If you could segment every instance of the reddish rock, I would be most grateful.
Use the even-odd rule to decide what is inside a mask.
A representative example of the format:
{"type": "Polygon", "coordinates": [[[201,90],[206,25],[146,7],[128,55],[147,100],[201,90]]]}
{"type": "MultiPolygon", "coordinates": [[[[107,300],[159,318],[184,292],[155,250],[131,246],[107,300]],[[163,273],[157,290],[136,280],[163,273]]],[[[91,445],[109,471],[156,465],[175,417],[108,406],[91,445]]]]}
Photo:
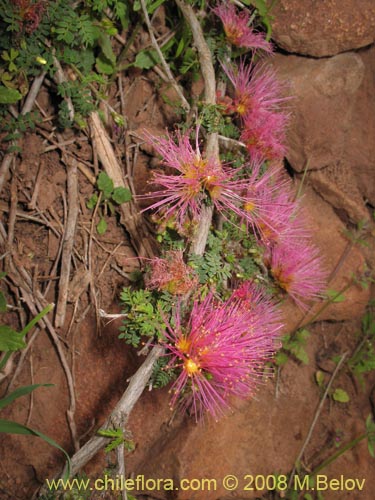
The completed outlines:
{"type": "Polygon", "coordinates": [[[271,13],[274,18],[272,25],[272,37],[278,46],[289,52],[317,57],[331,56],[343,52],[361,48],[373,43],[375,39],[375,5],[373,0],[327,0],[318,3],[314,0],[278,0],[273,7],[271,13]]]}
{"type": "Polygon", "coordinates": [[[358,186],[357,179],[350,165],[344,161],[340,161],[333,165],[327,167],[321,170],[314,171],[309,175],[309,179],[317,192],[335,208],[345,213],[353,223],[357,223],[369,219],[369,214],[358,186]]]}
{"type": "Polygon", "coordinates": [[[322,60],[309,59],[297,56],[286,56],[278,54],[273,58],[273,62],[281,79],[285,80],[289,84],[288,92],[295,98],[290,102],[290,107],[292,116],[288,136],[288,153],[287,158],[294,170],[303,171],[307,163],[309,170],[318,169],[335,163],[342,158],[348,136],[350,132],[356,93],[364,78],[364,63],[358,54],[348,53],[331,58],[322,60]]]}
{"type": "MultiPolygon", "coordinates": [[[[370,152],[363,122],[359,133],[353,123],[354,116],[359,125],[360,121],[357,109],[358,100],[363,101],[361,97],[364,78],[368,72],[361,57],[353,53],[347,53],[323,60],[315,60],[294,56],[277,55],[273,61],[281,78],[287,80],[291,94],[295,96],[291,104],[291,122],[288,134],[288,149],[287,158],[294,171],[301,172],[307,167],[311,183],[322,196],[354,223],[369,218],[364,200],[375,188],[363,189],[363,185],[374,186],[373,180],[367,178],[373,174],[374,165],[368,153],[361,169],[363,180],[356,175],[358,162],[357,157],[363,157],[362,146],[370,152]],[[351,144],[351,161],[348,160],[348,144],[351,144]]],[[[373,113],[375,117],[375,110],[371,107],[367,114],[373,113]]]]}
{"type": "Polygon", "coordinates": [[[375,138],[375,46],[366,50],[360,51],[358,54],[364,64],[365,71],[363,80],[361,85],[357,91],[352,113],[350,133],[347,135],[344,152],[344,157],[351,166],[353,174],[363,197],[368,200],[371,205],[375,207],[375,141],[370,138],[375,138]]]}

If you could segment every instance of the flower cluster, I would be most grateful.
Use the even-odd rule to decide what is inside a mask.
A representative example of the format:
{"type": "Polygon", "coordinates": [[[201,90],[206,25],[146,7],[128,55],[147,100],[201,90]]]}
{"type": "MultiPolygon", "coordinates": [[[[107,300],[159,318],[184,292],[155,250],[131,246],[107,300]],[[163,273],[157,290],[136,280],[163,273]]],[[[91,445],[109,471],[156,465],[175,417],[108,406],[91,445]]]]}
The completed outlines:
{"type": "MultiPolygon", "coordinates": [[[[190,131],[160,137],[144,132],[144,138],[163,159],[165,170],[155,172],[153,180],[159,187],[158,191],[142,196],[147,199],[157,198],[147,209],[154,209],[166,219],[172,219],[182,234],[185,225],[199,220],[205,205],[210,204],[230,221],[236,215],[237,223],[255,235],[270,276],[279,287],[280,293],[286,293],[300,308],[305,308],[307,302],[318,298],[324,289],[326,274],[322,268],[319,252],[312,242],[312,238],[300,200],[296,198],[291,181],[281,166],[285,151],[285,130],[289,119],[283,85],[278,81],[275,71],[263,60],[255,65],[253,58],[249,63],[243,58],[238,67],[222,65],[231,85],[227,95],[219,97],[223,113],[233,117],[240,128],[240,138],[246,147],[248,158],[247,162],[238,168],[222,164],[218,158],[203,155],[199,148],[197,127],[195,146],[189,140],[190,131]]],[[[163,343],[169,360],[167,367],[179,368],[179,374],[172,388],[172,406],[180,403],[199,419],[206,409],[217,419],[228,406],[230,396],[248,397],[253,392],[264,371],[264,363],[277,348],[282,323],[274,305],[256,285],[247,281],[234,291],[226,301],[221,302],[210,292],[203,301],[195,300],[187,322],[181,318],[182,300],[176,308],[171,322],[165,321],[166,327],[163,343]]],[[[168,291],[175,295],[185,295],[198,284],[196,278],[185,263],[181,252],[170,252],[165,259],[153,259],[151,274],[146,284],[149,288],[168,291]]],[[[237,46],[270,52],[272,47],[261,34],[254,33],[250,27],[250,17],[246,11],[238,12],[232,3],[222,3],[212,11],[222,20],[229,42],[237,46]]]]}
{"type": "Polygon", "coordinates": [[[174,326],[168,325],[165,334],[166,339],[164,344],[170,357],[169,366],[180,368],[180,374],[171,389],[172,394],[171,407],[179,403],[199,420],[203,415],[204,410],[208,410],[214,418],[218,418],[229,405],[229,397],[236,396],[245,398],[253,393],[263,373],[264,362],[277,350],[281,324],[275,306],[262,295],[261,291],[248,281],[225,302],[217,302],[211,293],[201,302],[195,301],[186,328],[181,324],[179,307],[175,311],[174,326]]]}

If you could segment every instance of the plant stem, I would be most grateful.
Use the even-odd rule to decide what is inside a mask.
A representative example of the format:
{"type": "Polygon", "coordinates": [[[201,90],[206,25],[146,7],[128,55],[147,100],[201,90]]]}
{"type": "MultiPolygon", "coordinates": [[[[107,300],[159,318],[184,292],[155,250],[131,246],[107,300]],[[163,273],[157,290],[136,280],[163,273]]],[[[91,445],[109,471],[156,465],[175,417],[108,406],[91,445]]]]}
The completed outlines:
{"type": "Polygon", "coordinates": [[[368,433],[367,432],[359,436],[340,448],[332,455],[324,461],[312,471],[310,475],[313,476],[336,460],[339,457],[348,450],[353,448],[354,447],[360,442],[367,437],[368,437],[368,433]]]}

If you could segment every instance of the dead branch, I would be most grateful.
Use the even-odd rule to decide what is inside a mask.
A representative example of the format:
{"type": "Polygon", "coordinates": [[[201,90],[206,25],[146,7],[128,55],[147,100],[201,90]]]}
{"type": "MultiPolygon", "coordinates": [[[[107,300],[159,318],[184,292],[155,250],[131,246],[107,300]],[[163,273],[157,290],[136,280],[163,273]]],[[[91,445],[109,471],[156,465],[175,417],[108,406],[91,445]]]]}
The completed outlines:
{"type": "Polygon", "coordinates": [[[61,263],[61,268],[58,299],[56,308],[55,325],[57,327],[63,327],[65,320],[70,274],[70,270],[75,233],[79,211],[78,191],[77,170],[77,164],[75,160],[73,160],[67,170],[68,205],[68,212],[63,239],[63,245],[61,263]]]}
{"type": "Polygon", "coordinates": [[[167,76],[169,81],[173,87],[180,98],[182,107],[186,111],[190,111],[190,106],[183,94],[181,89],[174,77],[167,62],[166,61],[162,52],[159,47],[158,43],[155,37],[153,29],[147,10],[145,3],[145,0],[140,0],[141,5],[145,21],[151,38],[152,44],[156,51],[160,59],[162,65],[167,76]]]}
{"type": "MultiPolygon", "coordinates": [[[[97,112],[91,114],[89,121],[92,135],[99,158],[107,174],[113,181],[115,187],[121,186],[129,189],[129,184],[122,174],[122,170],[119,164],[105,129],[97,112]]],[[[131,241],[139,256],[152,258],[156,253],[155,246],[151,244],[152,238],[145,227],[145,223],[134,202],[130,202],[121,204],[122,221],[130,237],[131,241]]]]}
{"type": "MultiPolygon", "coordinates": [[[[204,92],[206,104],[216,104],[216,85],[215,72],[210,51],[203,34],[202,28],[196,16],[192,7],[181,0],[176,0],[177,4],[184,16],[192,31],[194,42],[198,52],[202,74],[204,80],[205,86],[204,92]]],[[[198,227],[191,246],[191,252],[201,256],[204,252],[209,231],[212,221],[213,211],[213,207],[206,207],[202,212],[198,227]]],[[[207,136],[206,152],[206,156],[219,157],[218,133],[212,133],[207,136]]]]}
{"type": "MultiPolygon", "coordinates": [[[[21,115],[25,115],[27,113],[31,111],[42,84],[46,75],[46,71],[37,76],[34,80],[21,112],[21,115]]],[[[0,194],[2,190],[6,178],[11,164],[16,155],[16,154],[12,152],[5,155],[5,156],[0,167],[0,194]]]]}

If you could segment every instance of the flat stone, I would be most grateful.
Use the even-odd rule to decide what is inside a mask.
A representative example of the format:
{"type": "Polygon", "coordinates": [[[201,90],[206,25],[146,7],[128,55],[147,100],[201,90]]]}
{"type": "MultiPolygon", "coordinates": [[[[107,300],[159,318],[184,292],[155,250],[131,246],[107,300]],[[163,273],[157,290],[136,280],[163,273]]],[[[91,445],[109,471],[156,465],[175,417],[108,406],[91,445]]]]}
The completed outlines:
{"type": "Polygon", "coordinates": [[[375,39],[375,3],[371,0],[326,0],[319,2],[312,0],[280,0],[276,2],[272,2],[273,6],[271,13],[274,19],[272,23],[272,38],[277,45],[288,52],[317,57],[325,57],[364,47],[373,43],[375,39]]]}

